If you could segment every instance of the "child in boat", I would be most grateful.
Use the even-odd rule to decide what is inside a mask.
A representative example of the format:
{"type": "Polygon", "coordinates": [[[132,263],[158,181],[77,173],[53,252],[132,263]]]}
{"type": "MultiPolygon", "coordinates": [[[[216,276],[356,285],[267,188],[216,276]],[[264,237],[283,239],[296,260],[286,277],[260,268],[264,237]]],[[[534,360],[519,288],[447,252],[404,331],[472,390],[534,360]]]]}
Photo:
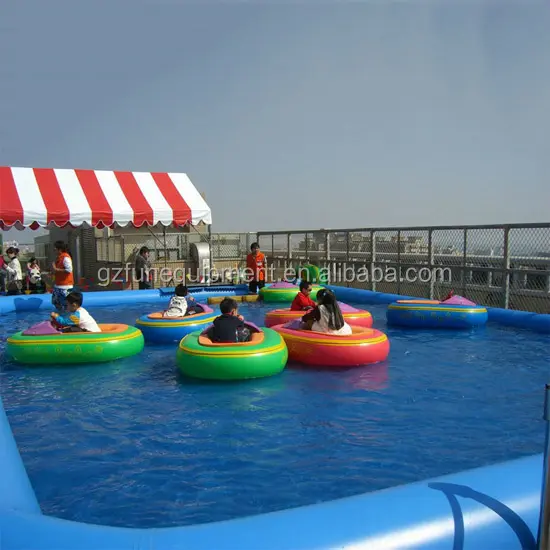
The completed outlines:
{"type": "Polygon", "coordinates": [[[51,312],[51,317],[55,325],[59,326],[62,332],[101,332],[101,330],[91,315],[82,307],[83,297],[81,293],[77,291],[73,291],[68,294],[66,298],[68,312],[65,316],[55,312],[51,312]]]}
{"type": "Polygon", "coordinates": [[[208,335],[213,342],[220,343],[226,343],[245,342],[250,340],[251,333],[249,328],[245,325],[243,317],[238,314],[238,305],[236,301],[226,296],[220,304],[220,310],[222,314],[215,319],[211,328],[208,332],[208,335]]]}
{"type": "Polygon", "coordinates": [[[188,295],[188,288],[180,282],[175,289],[175,294],[171,299],[167,310],[163,312],[163,317],[181,317],[194,314],[197,312],[196,302],[194,298],[188,295]]]}
{"type": "Polygon", "coordinates": [[[302,317],[303,329],[319,332],[337,335],[352,335],[352,328],[345,322],[334,293],[327,289],[321,289],[317,295],[318,304],[316,308],[308,312],[302,317]]]}
{"type": "Polygon", "coordinates": [[[302,280],[300,284],[299,289],[300,289],[293,301],[290,308],[293,311],[298,311],[312,309],[316,307],[315,302],[310,298],[310,294],[312,290],[312,285],[310,282],[302,280]]]}

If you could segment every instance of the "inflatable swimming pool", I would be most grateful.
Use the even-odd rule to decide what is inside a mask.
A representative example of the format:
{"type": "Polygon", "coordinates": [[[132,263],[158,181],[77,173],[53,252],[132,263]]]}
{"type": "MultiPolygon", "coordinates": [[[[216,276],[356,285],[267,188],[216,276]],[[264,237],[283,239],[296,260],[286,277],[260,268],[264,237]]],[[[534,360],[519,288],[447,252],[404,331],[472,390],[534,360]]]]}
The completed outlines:
{"type": "Polygon", "coordinates": [[[156,312],[144,315],[136,320],[136,325],[142,332],[146,342],[157,343],[161,344],[179,341],[186,335],[194,331],[199,330],[211,324],[216,317],[214,310],[206,305],[200,304],[196,304],[202,308],[202,313],[198,313],[181,317],[163,317],[163,312],[156,312]]]}
{"type": "Polygon", "coordinates": [[[180,342],[177,354],[178,367],[183,374],[195,378],[219,380],[237,380],[266,377],[280,373],[285,367],[288,357],[288,351],[284,340],[278,333],[268,328],[261,329],[250,323],[245,323],[252,332],[250,341],[241,343],[213,343],[207,335],[208,328],[201,332],[195,332],[188,335],[180,342]]]}
{"type": "MultiPolygon", "coordinates": [[[[276,282],[259,290],[259,294],[264,302],[292,302],[299,290],[299,286],[284,282],[276,282]]],[[[324,287],[317,285],[313,285],[310,296],[314,301],[316,298],[317,292],[324,287]]]]}
{"type": "MultiPolygon", "coordinates": [[[[361,326],[367,328],[372,327],[373,321],[372,316],[368,311],[355,308],[346,304],[339,302],[340,307],[345,321],[352,326],[361,326]]],[[[307,311],[293,311],[288,308],[284,309],[277,309],[270,311],[266,314],[264,323],[266,327],[272,327],[276,325],[283,324],[293,320],[300,319],[307,311]]]]}
{"type": "Polygon", "coordinates": [[[59,333],[48,323],[40,323],[26,330],[18,332],[7,339],[6,351],[17,362],[28,364],[69,364],[107,362],[131,356],[140,353],[144,347],[144,340],[143,335],[139,329],[123,324],[98,324],[103,332],[99,333],[84,332],[78,333],[59,333]],[[47,325],[51,327],[49,331],[47,325]]]}
{"type": "Polygon", "coordinates": [[[287,345],[290,359],[306,365],[318,366],[345,367],[360,366],[383,361],[389,356],[390,344],[386,335],[376,329],[352,326],[353,335],[339,336],[307,330],[300,330],[300,321],[292,321],[283,325],[275,325],[272,329],[282,335],[287,345]]]}
{"type": "Polygon", "coordinates": [[[486,324],[488,319],[488,313],[485,307],[472,304],[433,301],[429,300],[397,300],[396,302],[389,304],[386,315],[388,324],[414,328],[432,328],[465,329],[486,324]]]}
{"type": "MultiPolygon", "coordinates": [[[[40,550],[93,550],[143,548],[162,550],[187,547],[197,550],[257,550],[260,542],[263,550],[277,550],[288,548],[299,550],[346,548],[412,548],[426,550],[454,549],[483,550],[496,548],[500,550],[535,549],[540,510],[543,454],[536,455],[378,491],[302,507],[226,521],[179,527],[157,528],[128,528],[66,520],[42,512],[20,454],[0,397],[0,530],[3,550],[35,549],[39,540],[40,550]]],[[[84,293],[87,307],[114,307],[122,304],[157,301],[161,308],[167,297],[156,289],[145,291],[109,291],[84,293]]],[[[488,308],[490,320],[502,326],[510,326],[550,334],[550,315],[522,311],[488,308]]],[[[51,295],[0,297],[0,314],[51,309],[51,295]]],[[[404,297],[344,287],[331,287],[341,299],[355,303],[388,304],[404,297]]],[[[241,289],[236,287],[220,290],[219,295],[241,289]]],[[[210,288],[208,294],[217,294],[216,289],[210,288]]],[[[371,371],[370,367],[355,372],[371,371]]]]}

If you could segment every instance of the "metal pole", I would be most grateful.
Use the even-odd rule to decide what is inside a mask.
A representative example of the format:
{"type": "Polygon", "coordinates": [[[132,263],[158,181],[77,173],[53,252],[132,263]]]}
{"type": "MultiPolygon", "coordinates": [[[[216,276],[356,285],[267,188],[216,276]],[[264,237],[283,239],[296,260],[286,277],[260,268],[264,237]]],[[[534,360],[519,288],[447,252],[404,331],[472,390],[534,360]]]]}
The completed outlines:
{"type": "Polygon", "coordinates": [[[432,300],[434,299],[435,281],[434,257],[433,248],[433,230],[430,229],[428,232],[428,265],[430,272],[429,295],[429,299],[432,300]]]}
{"type": "Polygon", "coordinates": [[[212,228],[211,224],[209,224],[207,230],[208,231],[207,235],[209,251],[209,270],[207,276],[207,286],[211,286],[211,275],[213,268],[213,261],[212,238],[212,228]]]}
{"type": "Polygon", "coordinates": [[[463,237],[463,255],[462,259],[461,282],[461,292],[463,296],[466,294],[467,278],[467,274],[466,267],[467,263],[468,245],[468,230],[464,228],[463,237]]]}
{"type": "Polygon", "coordinates": [[[504,309],[509,309],[510,287],[510,257],[509,236],[510,230],[509,226],[505,226],[504,231],[504,246],[503,257],[504,262],[503,269],[504,267],[503,280],[503,296],[502,300],[504,309]]]}
{"type": "Polygon", "coordinates": [[[543,417],[546,423],[546,432],[544,456],[543,471],[543,480],[541,494],[541,507],[537,540],[537,550],[549,550],[550,546],[550,479],[550,469],[549,465],[550,455],[550,384],[546,384],[545,389],[544,412],[543,417]]]}
{"type": "Polygon", "coordinates": [[[397,294],[401,294],[401,280],[402,276],[401,255],[401,231],[397,231],[397,264],[398,268],[397,289],[397,294]]]}

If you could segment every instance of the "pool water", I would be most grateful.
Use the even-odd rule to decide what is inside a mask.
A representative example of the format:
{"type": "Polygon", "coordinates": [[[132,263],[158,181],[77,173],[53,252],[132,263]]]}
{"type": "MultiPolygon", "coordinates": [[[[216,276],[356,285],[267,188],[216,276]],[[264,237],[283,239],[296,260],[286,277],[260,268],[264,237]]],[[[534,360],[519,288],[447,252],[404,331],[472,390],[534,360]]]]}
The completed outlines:
{"type": "MultiPolygon", "coordinates": [[[[236,383],[200,382],[180,377],[175,366],[176,347],[146,347],[141,355],[109,364],[72,367],[26,367],[9,362],[3,352],[6,336],[46,317],[48,312],[0,316],[1,347],[0,388],[6,411],[43,513],[77,521],[131,527],[154,527],[212,522],[331,500],[542,452],[544,427],[542,419],[543,389],[549,374],[548,336],[491,325],[471,332],[403,330],[385,327],[385,306],[354,305],[370,310],[375,319],[375,327],[387,333],[392,344],[389,359],[383,364],[347,370],[318,370],[291,365],[277,377],[236,383]]],[[[140,314],[161,309],[158,303],[124,307],[115,314],[111,308],[89,308],[97,320],[133,323],[140,314]]],[[[261,325],[268,307],[257,303],[240,307],[247,319],[261,325]]]]}

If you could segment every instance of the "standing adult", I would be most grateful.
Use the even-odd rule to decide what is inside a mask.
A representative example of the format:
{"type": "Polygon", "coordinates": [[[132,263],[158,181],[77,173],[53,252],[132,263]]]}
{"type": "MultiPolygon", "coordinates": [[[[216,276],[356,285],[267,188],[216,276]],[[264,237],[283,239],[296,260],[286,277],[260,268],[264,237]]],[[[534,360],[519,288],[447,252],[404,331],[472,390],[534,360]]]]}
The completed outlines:
{"type": "Polygon", "coordinates": [[[135,277],[138,282],[140,290],[150,289],[152,287],[150,281],[150,276],[151,263],[149,259],[150,250],[145,246],[143,246],[136,257],[135,262],[135,277]]]}
{"type": "Polygon", "coordinates": [[[251,253],[247,255],[247,272],[249,284],[249,292],[252,294],[256,294],[258,289],[265,287],[266,275],[266,259],[264,254],[260,250],[259,244],[255,242],[251,246],[251,253]]]}
{"type": "Polygon", "coordinates": [[[4,258],[3,250],[1,244],[0,245],[0,293],[6,292],[5,291],[5,280],[7,275],[6,266],[7,265],[4,258]]]}
{"type": "Polygon", "coordinates": [[[67,307],[67,303],[66,299],[69,293],[73,290],[74,284],[73,264],[72,259],[68,251],[68,246],[63,241],[59,240],[54,243],[54,247],[58,256],[52,266],[52,272],[54,276],[54,285],[52,293],[52,305],[59,311],[66,311],[67,307]]]}
{"type": "Polygon", "coordinates": [[[5,267],[7,274],[7,295],[13,295],[20,294],[21,292],[23,280],[21,266],[18,257],[19,253],[19,249],[14,247],[10,247],[5,251],[9,259],[9,263],[5,267]]]}

